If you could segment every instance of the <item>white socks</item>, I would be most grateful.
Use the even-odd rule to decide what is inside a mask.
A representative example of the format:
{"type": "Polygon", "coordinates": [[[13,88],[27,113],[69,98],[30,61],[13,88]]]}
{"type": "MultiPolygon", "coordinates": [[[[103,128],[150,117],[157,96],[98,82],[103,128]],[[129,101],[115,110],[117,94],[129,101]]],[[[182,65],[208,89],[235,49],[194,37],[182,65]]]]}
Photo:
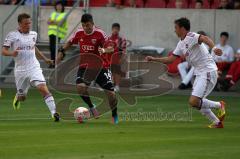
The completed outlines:
{"type": "Polygon", "coordinates": [[[215,123],[216,124],[220,122],[220,121],[216,116],[211,110],[212,109],[207,108],[209,109],[202,108],[201,110],[200,108],[200,112],[203,113],[201,114],[207,117],[210,121],[215,123]]]}
{"type": "Polygon", "coordinates": [[[202,105],[200,111],[202,114],[203,115],[207,117],[211,122],[216,123],[220,122],[220,121],[212,111],[211,108],[217,108],[217,109],[221,107],[221,103],[219,102],[212,101],[205,98],[203,99],[202,100],[202,105]]]}
{"type": "Polygon", "coordinates": [[[219,102],[212,101],[205,98],[203,99],[202,100],[202,108],[206,108],[204,109],[211,108],[217,108],[217,109],[221,107],[221,103],[219,102]]]}
{"type": "Polygon", "coordinates": [[[52,95],[51,94],[44,97],[45,102],[49,109],[52,115],[55,113],[56,113],[56,107],[54,99],[52,95]]]}

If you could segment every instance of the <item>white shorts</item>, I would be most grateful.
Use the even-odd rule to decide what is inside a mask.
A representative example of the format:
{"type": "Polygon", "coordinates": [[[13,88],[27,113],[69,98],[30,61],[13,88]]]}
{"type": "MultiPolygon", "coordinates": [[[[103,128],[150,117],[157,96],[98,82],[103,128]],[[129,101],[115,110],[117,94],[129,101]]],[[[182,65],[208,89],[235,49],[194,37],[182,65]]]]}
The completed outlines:
{"type": "Polygon", "coordinates": [[[46,81],[42,73],[42,69],[40,68],[36,68],[29,71],[14,71],[16,87],[17,87],[17,95],[21,96],[25,96],[27,93],[30,86],[34,86],[35,87],[39,85],[40,84],[46,84],[46,81]]]}
{"type": "Polygon", "coordinates": [[[192,96],[195,96],[201,98],[205,98],[211,93],[215,86],[217,82],[218,76],[217,71],[213,71],[211,72],[207,72],[200,75],[196,75],[196,76],[193,86],[192,96]]]}

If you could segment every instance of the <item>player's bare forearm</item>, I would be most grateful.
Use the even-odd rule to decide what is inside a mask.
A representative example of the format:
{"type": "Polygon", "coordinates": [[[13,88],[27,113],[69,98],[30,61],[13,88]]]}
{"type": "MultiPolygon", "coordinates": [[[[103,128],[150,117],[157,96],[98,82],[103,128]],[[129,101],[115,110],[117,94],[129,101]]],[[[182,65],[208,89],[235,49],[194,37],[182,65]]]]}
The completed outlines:
{"type": "Polygon", "coordinates": [[[69,42],[66,43],[58,49],[57,62],[57,64],[61,62],[60,61],[64,59],[65,55],[65,51],[71,47],[69,46],[71,46],[73,45],[69,42]]]}
{"type": "Polygon", "coordinates": [[[204,43],[208,45],[211,50],[215,45],[212,39],[207,36],[201,35],[199,39],[200,44],[201,43],[204,43]]]}
{"type": "Polygon", "coordinates": [[[215,55],[220,56],[223,54],[222,50],[218,48],[216,48],[214,43],[212,39],[206,36],[202,35],[201,35],[199,39],[199,42],[202,43],[202,42],[208,45],[210,49],[212,49],[215,54],[215,55]]]}
{"type": "Polygon", "coordinates": [[[159,57],[157,57],[148,56],[144,59],[148,61],[158,62],[166,64],[172,63],[177,57],[172,55],[171,56],[158,58],[159,57]]]}
{"type": "Polygon", "coordinates": [[[8,50],[10,49],[7,47],[3,47],[2,50],[2,55],[5,56],[11,56],[16,57],[18,53],[16,50],[12,52],[8,50]]]}
{"type": "Polygon", "coordinates": [[[43,59],[45,61],[47,61],[48,58],[36,47],[35,46],[35,51],[38,58],[43,59]]]}
{"type": "Polygon", "coordinates": [[[69,49],[72,44],[69,42],[66,43],[58,49],[58,56],[59,54],[61,58],[65,55],[65,51],[69,49]]]}
{"type": "Polygon", "coordinates": [[[50,64],[54,64],[53,60],[52,60],[48,58],[36,47],[35,48],[36,54],[38,58],[42,59],[46,62],[44,63],[50,64]]]}
{"type": "Polygon", "coordinates": [[[12,55],[8,48],[4,47],[2,49],[2,55],[5,56],[12,56],[12,55]]]}
{"type": "Polygon", "coordinates": [[[106,53],[113,53],[114,52],[114,48],[112,47],[106,47],[108,48],[104,48],[106,53]]]}
{"type": "Polygon", "coordinates": [[[66,43],[61,47],[65,50],[63,51],[65,51],[69,49],[72,45],[70,42],[68,42],[66,43]]]}
{"type": "Polygon", "coordinates": [[[103,48],[99,47],[98,50],[100,54],[107,53],[113,53],[114,52],[114,48],[110,46],[106,48],[103,48]]]}

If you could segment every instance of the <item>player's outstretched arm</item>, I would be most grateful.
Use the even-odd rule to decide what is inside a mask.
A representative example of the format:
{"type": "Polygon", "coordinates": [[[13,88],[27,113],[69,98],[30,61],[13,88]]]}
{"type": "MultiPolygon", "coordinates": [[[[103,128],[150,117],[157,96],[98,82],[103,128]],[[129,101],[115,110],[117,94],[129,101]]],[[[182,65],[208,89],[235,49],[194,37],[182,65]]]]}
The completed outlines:
{"type": "Polygon", "coordinates": [[[48,64],[52,64],[53,65],[54,64],[53,60],[52,60],[48,58],[36,47],[35,48],[36,54],[38,58],[42,59],[48,64]]]}
{"type": "Polygon", "coordinates": [[[14,52],[9,51],[9,48],[7,47],[3,47],[2,50],[2,55],[5,56],[11,56],[16,57],[18,55],[18,51],[16,50],[12,51],[14,52]]]}
{"type": "Polygon", "coordinates": [[[64,58],[65,56],[65,52],[71,45],[72,47],[72,43],[68,42],[65,44],[63,45],[65,46],[60,47],[58,50],[57,61],[56,61],[58,65],[64,58]]]}
{"type": "Polygon", "coordinates": [[[221,56],[223,53],[221,49],[215,47],[215,45],[212,39],[211,39],[207,36],[201,35],[199,38],[199,43],[204,43],[208,45],[210,49],[212,49],[215,54],[219,56],[221,56]]]}
{"type": "Polygon", "coordinates": [[[176,61],[177,56],[171,55],[171,56],[159,58],[158,57],[148,56],[145,57],[145,60],[150,62],[150,61],[163,63],[166,64],[172,63],[175,59],[176,61]]]}
{"type": "Polygon", "coordinates": [[[105,53],[113,53],[114,52],[114,48],[110,46],[106,48],[103,48],[99,47],[98,50],[100,54],[105,53]]]}

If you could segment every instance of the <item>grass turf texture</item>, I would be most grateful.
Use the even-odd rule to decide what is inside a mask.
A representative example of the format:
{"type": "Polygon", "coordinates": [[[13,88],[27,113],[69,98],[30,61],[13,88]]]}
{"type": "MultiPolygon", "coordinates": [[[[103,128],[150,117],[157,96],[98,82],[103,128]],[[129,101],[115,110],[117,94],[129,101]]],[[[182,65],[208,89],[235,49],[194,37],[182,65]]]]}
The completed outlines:
{"type": "MultiPolygon", "coordinates": [[[[210,99],[219,100],[223,98],[229,105],[224,129],[207,129],[208,120],[201,116],[199,112],[195,110],[192,111],[192,121],[123,121],[118,125],[114,125],[110,124],[110,113],[97,120],[93,120],[83,124],[79,124],[74,121],[55,123],[49,119],[49,112],[38,92],[34,90],[30,90],[27,100],[22,104],[20,111],[14,111],[12,107],[12,99],[15,93],[14,89],[2,89],[3,96],[0,99],[0,159],[18,159],[22,158],[27,159],[66,159],[124,159],[157,159],[161,158],[165,159],[186,159],[191,158],[198,159],[218,158],[216,159],[239,158],[240,152],[240,134],[239,117],[240,111],[239,107],[240,99],[235,97],[210,97],[210,99]],[[40,118],[38,119],[28,119],[26,118],[40,118]]],[[[189,109],[187,104],[188,96],[174,95],[165,95],[160,97],[138,98],[138,104],[134,107],[130,107],[126,105],[121,101],[119,105],[120,112],[151,112],[156,111],[160,108],[164,112],[185,112],[189,109]]],[[[64,95],[54,94],[57,101],[64,95]]]]}

